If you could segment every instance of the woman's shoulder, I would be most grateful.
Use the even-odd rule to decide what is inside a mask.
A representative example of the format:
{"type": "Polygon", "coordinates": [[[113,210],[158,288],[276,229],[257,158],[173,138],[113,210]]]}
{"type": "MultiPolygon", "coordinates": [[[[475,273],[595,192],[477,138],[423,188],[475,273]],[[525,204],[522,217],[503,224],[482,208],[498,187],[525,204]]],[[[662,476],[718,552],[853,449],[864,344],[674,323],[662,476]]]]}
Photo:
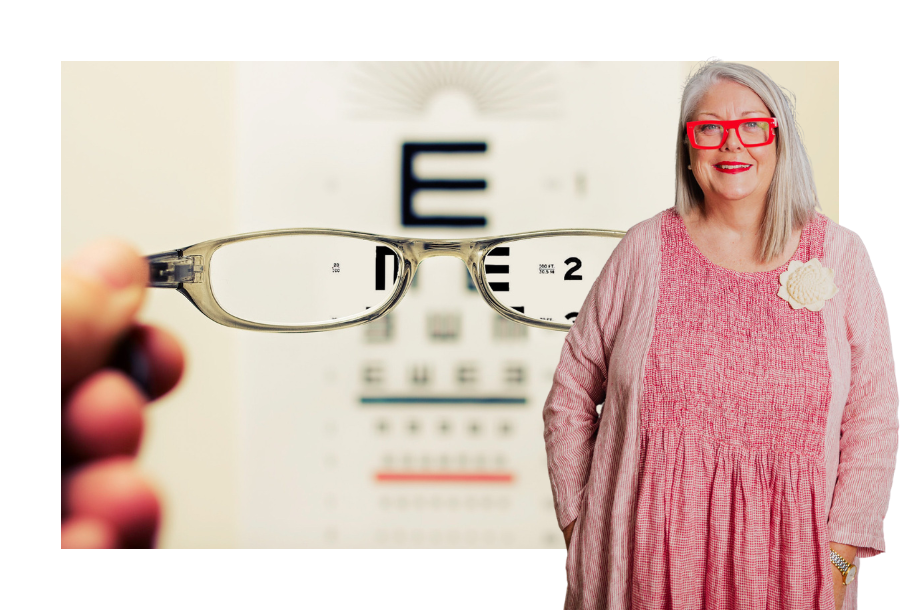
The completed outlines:
{"type": "Polygon", "coordinates": [[[657,213],[651,217],[637,223],[628,229],[626,234],[632,234],[645,238],[650,237],[659,232],[659,228],[665,219],[670,216],[677,213],[674,207],[670,207],[657,213]]]}
{"type": "Polygon", "coordinates": [[[649,218],[636,223],[627,230],[617,250],[622,250],[621,254],[636,255],[658,247],[660,236],[660,228],[667,215],[674,214],[674,207],[662,211],[649,218]]]}
{"type": "Polygon", "coordinates": [[[846,295],[854,293],[864,295],[855,299],[859,303],[872,303],[883,298],[872,260],[862,239],[855,231],[841,225],[829,218],[825,218],[826,231],[823,252],[824,258],[822,262],[824,266],[833,270],[835,281],[839,288],[843,287],[846,295]]]}
{"type": "Polygon", "coordinates": [[[641,221],[630,227],[613,250],[604,267],[604,273],[600,276],[612,276],[632,282],[651,275],[654,269],[658,269],[661,239],[661,224],[664,220],[666,214],[673,210],[662,211],[651,217],[641,221]]]}
{"type": "Polygon", "coordinates": [[[867,256],[866,249],[860,236],[852,230],[839,224],[829,217],[817,211],[815,220],[821,223],[824,228],[824,253],[826,257],[835,261],[843,260],[850,262],[867,256]]]}

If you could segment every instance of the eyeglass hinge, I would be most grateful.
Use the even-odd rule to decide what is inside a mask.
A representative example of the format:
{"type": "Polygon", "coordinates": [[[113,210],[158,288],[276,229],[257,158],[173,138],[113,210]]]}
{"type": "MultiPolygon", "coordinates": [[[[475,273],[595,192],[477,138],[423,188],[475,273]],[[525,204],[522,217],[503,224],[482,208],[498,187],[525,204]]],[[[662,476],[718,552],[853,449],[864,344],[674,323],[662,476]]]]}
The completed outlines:
{"type": "Polygon", "coordinates": [[[200,283],[202,276],[203,268],[201,256],[183,256],[182,249],[149,256],[147,257],[149,268],[149,285],[153,287],[163,287],[178,288],[181,283],[200,283]]]}

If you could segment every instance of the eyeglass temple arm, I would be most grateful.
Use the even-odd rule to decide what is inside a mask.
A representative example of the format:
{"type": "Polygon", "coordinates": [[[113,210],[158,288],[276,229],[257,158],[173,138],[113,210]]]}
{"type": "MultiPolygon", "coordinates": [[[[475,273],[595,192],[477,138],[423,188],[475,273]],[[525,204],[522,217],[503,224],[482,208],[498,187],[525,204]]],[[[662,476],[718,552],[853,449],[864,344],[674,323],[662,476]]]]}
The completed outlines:
{"type": "Polygon", "coordinates": [[[203,269],[202,261],[200,256],[184,256],[183,250],[175,250],[147,256],[146,258],[149,268],[149,279],[148,283],[150,287],[173,288],[178,289],[182,283],[199,283],[202,277],[203,269]]]}

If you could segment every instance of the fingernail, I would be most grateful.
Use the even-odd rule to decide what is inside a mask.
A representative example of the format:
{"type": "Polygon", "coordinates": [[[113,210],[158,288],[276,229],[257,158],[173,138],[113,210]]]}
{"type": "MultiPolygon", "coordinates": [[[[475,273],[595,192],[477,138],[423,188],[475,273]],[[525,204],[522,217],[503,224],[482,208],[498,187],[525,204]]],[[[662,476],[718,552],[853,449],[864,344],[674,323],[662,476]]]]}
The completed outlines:
{"type": "Polygon", "coordinates": [[[149,361],[142,344],[141,333],[139,329],[132,329],[119,341],[113,352],[110,363],[111,367],[120,371],[129,376],[141,390],[149,400],[154,396],[152,385],[152,371],[149,361]]]}
{"type": "Polygon", "coordinates": [[[69,263],[70,268],[81,275],[93,278],[105,283],[115,289],[121,289],[129,286],[137,280],[133,262],[134,252],[124,244],[114,241],[105,241],[92,244],[77,254],[69,263]]]}

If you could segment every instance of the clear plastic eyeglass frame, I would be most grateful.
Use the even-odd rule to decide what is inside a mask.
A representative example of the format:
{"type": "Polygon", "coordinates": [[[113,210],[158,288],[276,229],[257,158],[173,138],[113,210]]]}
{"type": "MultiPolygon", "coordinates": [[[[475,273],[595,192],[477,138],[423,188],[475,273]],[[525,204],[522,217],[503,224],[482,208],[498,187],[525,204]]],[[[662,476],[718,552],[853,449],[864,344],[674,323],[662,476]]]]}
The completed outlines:
{"type": "MultiPolygon", "coordinates": [[[[150,272],[149,286],[175,289],[182,294],[204,315],[221,325],[241,329],[270,332],[315,332],[342,329],[372,322],[393,310],[407,293],[419,265],[426,259],[439,256],[450,256],[463,261],[480,295],[500,315],[515,322],[543,329],[567,331],[571,324],[532,317],[499,301],[490,286],[494,286],[486,275],[486,267],[495,269],[499,266],[486,265],[485,257],[497,248],[510,243],[549,237],[604,237],[615,243],[626,234],[621,231],[590,229],[549,230],[475,239],[440,239],[434,240],[385,236],[359,232],[327,229],[282,229],[249,233],[206,241],[187,247],[148,256],[150,272]],[[386,300],[370,309],[337,319],[311,324],[276,324],[251,321],[232,314],[224,309],[214,295],[210,273],[217,263],[210,266],[214,253],[224,246],[266,238],[285,236],[329,236],[364,240],[389,249],[396,256],[395,281],[386,300]]],[[[594,276],[586,278],[588,285],[593,283],[594,276]]],[[[571,270],[564,279],[570,279],[571,270]]],[[[268,261],[259,261],[260,266],[268,261]]]]}

